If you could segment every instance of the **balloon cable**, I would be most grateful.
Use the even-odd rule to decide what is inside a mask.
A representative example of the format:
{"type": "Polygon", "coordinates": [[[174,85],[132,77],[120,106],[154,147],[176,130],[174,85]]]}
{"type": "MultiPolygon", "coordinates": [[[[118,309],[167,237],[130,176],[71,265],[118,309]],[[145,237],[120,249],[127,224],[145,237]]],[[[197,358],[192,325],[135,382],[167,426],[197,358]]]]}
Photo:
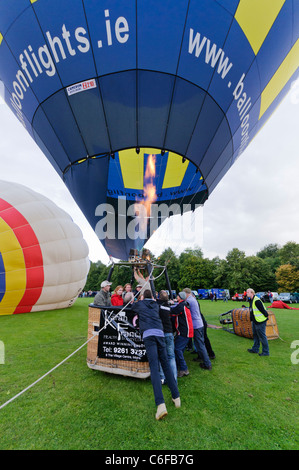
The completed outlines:
{"type": "Polygon", "coordinates": [[[23,394],[38,383],[52,372],[55,370],[73,356],[79,351],[97,335],[95,333],[94,335],[72,353],[62,361],[50,370],[45,374],[30,385],[16,395],[0,406],[0,410],[2,409],[17,398],[23,394]]]}

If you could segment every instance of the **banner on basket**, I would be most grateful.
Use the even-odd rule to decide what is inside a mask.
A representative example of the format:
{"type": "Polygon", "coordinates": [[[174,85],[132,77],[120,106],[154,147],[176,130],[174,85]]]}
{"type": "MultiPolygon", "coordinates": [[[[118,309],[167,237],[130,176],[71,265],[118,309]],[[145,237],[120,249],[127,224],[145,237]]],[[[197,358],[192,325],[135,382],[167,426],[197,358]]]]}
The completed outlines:
{"type": "Polygon", "coordinates": [[[147,362],[146,350],[139,331],[136,327],[137,315],[133,312],[127,311],[123,311],[120,313],[110,309],[102,309],[100,323],[98,347],[98,357],[109,359],[130,361],[147,362]]]}

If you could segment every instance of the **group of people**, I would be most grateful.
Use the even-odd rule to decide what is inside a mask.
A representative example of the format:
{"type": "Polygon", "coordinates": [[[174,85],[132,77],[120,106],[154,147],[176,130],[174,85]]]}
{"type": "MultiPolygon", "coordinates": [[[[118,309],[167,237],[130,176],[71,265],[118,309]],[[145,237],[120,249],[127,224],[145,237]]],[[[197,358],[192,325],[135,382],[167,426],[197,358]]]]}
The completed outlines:
{"type": "Polygon", "coordinates": [[[166,291],[160,291],[158,298],[154,297],[151,289],[147,288],[148,279],[144,279],[145,283],[137,285],[135,293],[133,293],[131,284],[127,284],[123,287],[117,285],[110,299],[110,292],[111,282],[105,280],[101,285],[101,290],[94,299],[94,304],[104,306],[128,306],[138,315],[140,332],[145,346],[151,374],[151,378],[157,410],[156,415],[157,420],[163,418],[167,412],[162,390],[162,386],[165,382],[170,389],[174,405],[179,408],[181,404],[176,377],[183,377],[190,374],[184,356],[184,352],[188,344],[193,343],[194,351],[198,356],[193,359],[198,362],[201,369],[212,370],[211,359],[216,358],[207,335],[207,324],[201,312],[200,307],[190,288],[186,288],[178,294],[176,301],[170,300],[166,291]]]}
{"type": "Polygon", "coordinates": [[[106,280],[101,283],[101,289],[96,295],[93,302],[95,305],[108,306],[122,306],[127,304],[133,301],[141,286],[137,286],[135,294],[133,293],[131,284],[127,284],[123,287],[122,285],[118,285],[114,290],[112,296],[110,296],[110,290],[112,283],[106,280]]]}
{"type": "Polygon", "coordinates": [[[129,283],[125,284],[125,286],[119,285],[114,289],[112,296],[110,296],[110,290],[112,283],[106,280],[101,283],[101,290],[96,294],[93,302],[95,305],[108,306],[121,306],[133,303],[134,300],[137,300],[141,293],[146,289],[152,290],[151,289],[148,275],[145,279],[140,270],[134,269],[134,276],[138,283],[133,293],[132,289],[132,285],[129,283]]]}
{"type": "MultiPolygon", "coordinates": [[[[148,278],[143,279],[143,283],[138,285],[133,294],[131,284],[116,287],[112,296],[110,297],[111,282],[105,280],[101,285],[101,290],[94,299],[94,303],[103,306],[128,306],[137,314],[139,321],[139,327],[145,347],[149,364],[154,395],[157,408],[155,419],[159,420],[168,414],[161,386],[166,383],[170,390],[175,407],[181,407],[181,401],[178,386],[177,378],[190,375],[184,356],[185,349],[192,343],[197,356],[192,360],[199,361],[200,368],[208,370],[212,369],[211,359],[216,358],[207,334],[207,324],[201,312],[200,307],[190,288],[186,288],[179,292],[176,301],[170,300],[166,291],[160,291],[158,298],[154,298],[152,291],[149,287],[148,278]]],[[[255,294],[254,290],[248,288],[246,293],[249,303],[253,332],[254,343],[249,352],[258,354],[261,344],[263,349],[259,356],[269,356],[269,348],[266,333],[266,325],[268,313],[262,302],[255,294]]],[[[141,279],[138,273],[135,277],[141,279]]]]}

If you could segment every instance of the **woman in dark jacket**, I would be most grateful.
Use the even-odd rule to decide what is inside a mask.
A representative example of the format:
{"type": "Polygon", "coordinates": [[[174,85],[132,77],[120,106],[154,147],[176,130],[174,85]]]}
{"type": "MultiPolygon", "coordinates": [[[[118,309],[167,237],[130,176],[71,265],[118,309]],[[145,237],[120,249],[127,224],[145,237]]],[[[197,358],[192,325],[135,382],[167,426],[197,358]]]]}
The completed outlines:
{"type": "Polygon", "coordinates": [[[156,301],[152,298],[152,294],[150,290],[145,290],[142,295],[140,301],[132,305],[132,310],[137,313],[139,320],[139,325],[146,351],[151,373],[151,380],[155,397],[155,401],[157,408],[156,417],[157,421],[167,415],[167,411],[162,390],[162,386],[160,378],[159,364],[160,362],[165,375],[167,384],[171,392],[173,401],[176,407],[180,407],[181,403],[178,389],[176,381],[174,377],[168,360],[162,322],[159,313],[159,306],[156,301]]]}
{"type": "MultiPolygon", "coordinates": [[[[174,337],[172,324],[171,317],[171,310],[169,304],[169,300],[167,292],[163,290],[159,292],[159,298],[157,302],[159,306],[159,314],[162,321],[168,359],[176,381],[177,381],[177,369],[175,356],[174,343],[174,337]]],[[[160,376],[163,384],[165,381],[165,376],[163,372],[162,367],[160,367],[160,376]]]]}

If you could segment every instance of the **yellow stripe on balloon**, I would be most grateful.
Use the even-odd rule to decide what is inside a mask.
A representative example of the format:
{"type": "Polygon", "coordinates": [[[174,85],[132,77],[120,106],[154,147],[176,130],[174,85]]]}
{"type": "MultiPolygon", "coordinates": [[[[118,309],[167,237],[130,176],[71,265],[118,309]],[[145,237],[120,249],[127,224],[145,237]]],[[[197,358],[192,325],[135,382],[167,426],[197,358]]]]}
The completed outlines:
{"type": "Polygon", "coordinates": [[[183,164],[182,161],[182,157],[174,153],[169,153],[168,158],[162,189],[166,188],[177,187],[181,185],[190,161],[186,160],[183,164]]]}
{"type": "Polygon", "coordinates": [[[235,18],[246,36],[256,56],[259,51],[272,26],[278,15],[286,0],[241,0],[235,14],[235,18]]]}
{"type": "Polygon", "coordinates": [[[23,297],[26,287],[26,269],[23,251],[13,231],[5,221],[0,216],[0,243],[3,262],[5,269],[5,293],[2,299],[1,304],[0,315],[13,314],[15,309],[23,297]]]}
{"type": "Polygon", "coordinates": [[[294,74],[298,68],[299,60],[299,39],[298,39],[278,69],[262,92],[261,97],[260,113],[259,118],[260,119],[290,79],[294,74]]]}
{"type": "Polygon", "coordinates": [[[140,152],[140,154],[137,154],[135,149],[122,150],[124,151],[119,152],[119,158],[122,175],[123,179],[123,183],[125,188],[138,189],[143,189],[144,165],[144,159],[143,152],[140,152]]]}

